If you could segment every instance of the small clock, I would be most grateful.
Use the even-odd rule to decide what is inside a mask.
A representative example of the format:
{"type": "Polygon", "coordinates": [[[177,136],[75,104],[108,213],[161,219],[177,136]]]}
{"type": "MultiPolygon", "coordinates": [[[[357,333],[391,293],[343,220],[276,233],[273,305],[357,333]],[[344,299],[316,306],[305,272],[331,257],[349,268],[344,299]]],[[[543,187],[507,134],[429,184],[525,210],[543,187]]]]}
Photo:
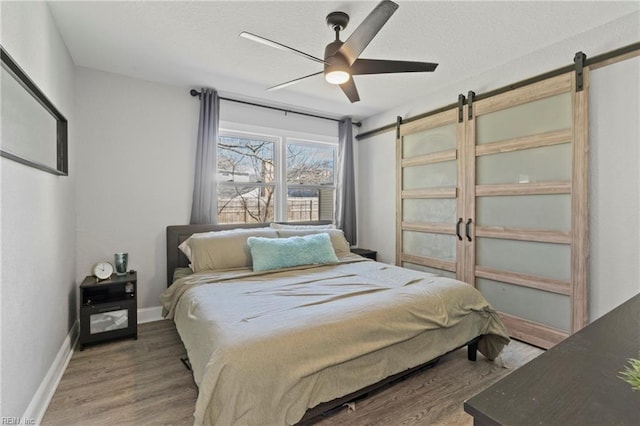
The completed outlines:
{"type": "Polygon", "coordinates": [[[94,275],[99,279],[100,279],[104,280],[109,278],[112,274],[114,270],[112,264],[108,262],[99,262],[94,266],[93,271],[94,275]]]}

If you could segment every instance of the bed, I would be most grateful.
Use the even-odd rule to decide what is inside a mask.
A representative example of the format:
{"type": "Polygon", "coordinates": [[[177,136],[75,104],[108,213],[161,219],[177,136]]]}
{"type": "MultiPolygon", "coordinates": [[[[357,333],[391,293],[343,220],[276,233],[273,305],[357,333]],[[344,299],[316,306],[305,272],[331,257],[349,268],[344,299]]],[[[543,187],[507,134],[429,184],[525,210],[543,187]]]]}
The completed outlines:
{"type": "Polygon", "coordinates": [[[212,243],[204,239],[224,236],[239,225],[188,225],[167,227],[167,267],[168,287],[161,297],[164,315],[173,320],[185,346],[199,392],[194,415],[196,425],[286,425],[312,421],[313,417],[364,392],[432,362],[444,354],[468,345],[469,359],[475,360],[476,349],[489,359],[494,359],[510,339],[497,314],[474,288],[459,281],[376,262],[350,253],[340,231],[285,229],[272,231],[268,224],[241,225],[258,242],[277,246],[294,239],[321,239],[308,235],[326,234],[338,262],[298,265],[272,270],[257,270],[261,261],[254,245],[239,257],[253,256],[253,264],[238,266],[223,260],[241,247],[237,240],[217,240],[212,243]],[[191,260],[178,247],[193,235],[190,244],[194,250],[191,260]],[[195,258],[204,252],[202,240],[214,251],[195,258]],[[188,269],[190,261],[195,272],[188,269]]]}

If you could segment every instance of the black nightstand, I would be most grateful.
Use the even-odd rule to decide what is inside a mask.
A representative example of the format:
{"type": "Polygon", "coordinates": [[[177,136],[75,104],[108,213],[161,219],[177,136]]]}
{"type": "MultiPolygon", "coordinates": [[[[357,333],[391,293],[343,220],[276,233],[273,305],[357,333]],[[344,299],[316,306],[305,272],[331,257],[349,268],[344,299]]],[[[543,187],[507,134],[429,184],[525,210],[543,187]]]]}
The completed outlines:
{"type": "Polygon", "coordinates": [[[119,276],[114,273],[108,280],[98,281],[95,276],[87,276],[80,286],[80,334],[79,341],[81,351],[86,345],[115,339],[131,337],[137,339],[137,273],[132,271],[124,275],[119,276]]]}
{"type": "Polygon", "coordinates": [[[355,254],[359,255],[363,257],[371,259],[375,261],[377,260],[377,251],[369,250],[371,249],[357,248],[351,248],[350,251],[355,254]]]}

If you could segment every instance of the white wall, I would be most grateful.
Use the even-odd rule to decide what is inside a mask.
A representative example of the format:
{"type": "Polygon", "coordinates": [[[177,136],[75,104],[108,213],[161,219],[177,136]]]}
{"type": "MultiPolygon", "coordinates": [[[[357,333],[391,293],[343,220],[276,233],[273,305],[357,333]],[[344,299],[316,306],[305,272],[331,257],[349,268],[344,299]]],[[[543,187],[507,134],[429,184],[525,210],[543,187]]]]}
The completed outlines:
{"type": "Polygon", "coordinates": [[[595,70],[590,75],[589,107],[590,111],[590,182],[589,201],[590,205],[589,228],[590,239],[589,300],[590,319],[596,319],[640,292],[640,167],[640,64],[640,57],[628,60],[595,70]]]}
{"type": "Polygon", "coordinates": [[[395,156],[395,132],[380,135],[361,141],[355,141],[357,167],[356,172],[356,188],[358,228],[358,247],[367,248],[377,251],[377,261],[393,264],[395,263],[396,183],[395,156]]]}
{"type": "MultiPolygon", "coordinates": [[[[129,252],[129,267],[138,271],[138,308],[159,306],[159,295],[166,287],[166,255],[165,228],[169,225],[189,223],[192,194],[199,107],[199,100],[189,95],[189,88],[165,85],[84,68],[77,69],[78,155],[77,214],[77,279],[90,274],[92,265],[101,260],[113,261],[113,252],[122,251],[129,252]]],[[[221,101],[221,126],[230,127],[235,123],[248,123],[254,126],[287,129],[298,132],[336,136],[338,131],[336,123],[221,101]]]]}
{"type": "Polygon", "coordinates": [[[79,179],[77,185],[77,280],[92,273],[92,266],[99,261],[113,262],[114,252],[129,252],[129,268],[138,271],[138,308],[160,305],[158,297],[165,286],[165,227],[170,224],[187,223],[189,218],[198,116],[198,104],[183,88],[164,85],[77,67],[76,76],[76,99],[78,122],[78,141],[77,158],[79,179]]]}
{"type": "MultiPolygon", "coordinates": [[[[640,41],[640,13],[633,13],[610,23],[547,47],[510,63],[499,65],[495,69],[449,87],[445,87],[428,97],[393,108],[386,112],[364,120],[361,133],[395,122],[398,115],[407,118],[456,102],[458,94],[472,90],[480,94],[572,63],[575,52],[584,51],[589,57],[640,41]]],[[[395,262],[395,135],[393,130],[380,135],[356,142],[358,149],[358,224],[359,246],[377,250],[381,261],[391,263],[395,262]]],[[[615,151],[607,151],[610,141],[607,135],[608,127],[595,127],[604,134],[599,138],[591,136],[591,148],[601,152],[590,172],[590,186],[599,188],[600,194],[606,194],[606,203],[611,203],[612,197],[615,201],[610,208],[606,207],[604,199],[591,206],[591,215],[595,215],[600,226],[618,220],[617,207],[625,204],[628,198],[634,199],[637,207],[638,187],[638,166],[619,168],[616,158],[627,152],[630,159],[638,160],[638,137],[632,136],[638,127],[620,128],[616,134],[624,134],[625,138],[618,138],[615,151]],[[613,182],[621,189],[614,191],[613,182]],[[597,171],[610,170],[604,173],[597,171]]],[[[640,271],[640,258],[637,247],[631,240],[638,240],[637,225],[635,234],[626,242],[603,236],[607,230],[600,228],[590,234],[592,250],[589,263],[599,271],[600,277],[592,277],[590,284],[593,297],[590,309],[593,313],[591,320],[608,311],[625,298],[634,287],[638,293],[637,273],[626,276],[628,271],[640,271]],[[628,262],[614,280],[604,279],[604,273],[609,270],[609,257],[616,257],[618,265],[628,262]]],[[[639,113],[637,107],[638,94],[632,91],[624,96],[631,106],[635,98],[636,107],[626,112],[633,118],[626,121],[629,126],[637,125],[639,113]]],[[[592,122],[599,120],[599,110],[591,110],[590,118],[592,122]]],[[[612,82],[617,76],[605,77],[606,82],[612,82]]],[[[637,224],[638,211],[636,206],[635,215],[637,224]]],[[[634,224],[627,229],[634,230],[634,224]]]]}
{"type": "Polygon", "coordinates": [[[74,162],[76,149],[74,103],[74,66],[54,24],[47,5],[43,3],[1,2],[1,44],[69,121],[69,177],[57,176],[4,159],[0,159],[1,177],[1,297],[1,400],[1,417],[20,417],[25,413],[53,363],[76,319],[77,311],[75,258],[75,183],[78,173],[74,162]]]}

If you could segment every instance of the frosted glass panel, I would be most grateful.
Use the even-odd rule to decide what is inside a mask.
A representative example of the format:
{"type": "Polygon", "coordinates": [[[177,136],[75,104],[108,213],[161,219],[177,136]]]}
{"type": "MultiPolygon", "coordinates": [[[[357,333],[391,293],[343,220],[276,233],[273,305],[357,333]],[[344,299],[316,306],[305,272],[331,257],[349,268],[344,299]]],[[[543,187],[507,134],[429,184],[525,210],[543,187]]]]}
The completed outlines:
{"type": "Polygon", "coordinates": [[[456,237],[451,235],[428,233],[409,231],[403,231],[403,244],[402,251],[407,254],[437,258],[443,260],[455,261],[456,247],[456,237]]]}
{"type": "Polygon", "coordinates": [[[479,226],[494,226],[539,229],[545,229],[561,231],[571,231],[571,194],[555,194],[553,195],[532,195],[512,196],[476,197],[476,221],[479,226]]]}
{"type": "Polygon", "coordinates": [[[496,310],[566,331],[570,331],[570,298],[567,296],[534,289],[480,278],[476,278],[476,287],[496,310]]]}
{"type": "Polygon", "coordinates": [[[481,144],[563,129],[570,129],[572,125],[571,102],[571,93],[565,93],[542,99],[477,117],[476,126],[476,134],[477,144],[481,144]]]}
{"type": "Polygon", "coordinates": [[[452,124],[412,134],[407,135],[403,137],[403,158],[413,157],[447,150],[456,149],[457,144],[456,139],[456,124],[452,124]]]}
{"type": "Polygon", "coordinates": [[[449,161],[417,166],[403,168],[403,189],[417,189],[441,187],[455,187],[457,183],[457,170],[456,161],[449,161]]]}
{"type": "Polygon", "coordinates": [[[529,183],[558,180],[570,180],[572,159],[571,144],[567,143],[558,145],[488,155],[478,156],[476,160],[476,176],[478,185],[489,184],[518,183],[529,183]]]}
{"type": "Polygon", "coordinates": [[[456,199],[405,199],[403,202],[403,221],[418,223],[455,223],[456,219],[456,213],[457,203],[456,199]]]}
{"type": "Polygon", "coordinates": [[[476,238],[476,261],[478,265],[503,270],[568,281],[570,280],[570,246],[568,245],[485,238],[476,238]]]}
{"type": "Polygon", "coordinates": [[[405,268],[424,272],[440,276],[449,278],[456,279],[456,273],[445,270],[434,268],[432,268],[407,262],[403,262],[402,265],[405,268]]]}

